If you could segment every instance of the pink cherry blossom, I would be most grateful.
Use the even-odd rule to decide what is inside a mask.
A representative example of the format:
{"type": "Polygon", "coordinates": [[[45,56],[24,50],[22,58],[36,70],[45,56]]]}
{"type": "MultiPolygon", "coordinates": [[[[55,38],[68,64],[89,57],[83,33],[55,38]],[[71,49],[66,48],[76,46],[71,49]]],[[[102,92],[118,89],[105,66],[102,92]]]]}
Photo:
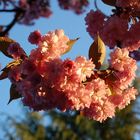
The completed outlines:
{"type": "Polygon", "coordinates": [[[32,61],[31,61],[27,59],[25,60],[24,61],[21,66],[21,73],[25,75],[30,75],[36,68],[32,61]]]}
{"type": "Polygon", "coordinates": [[[16,43],[11,43],[10,46],[9,46],[7,51],[9,55],[11,55],[14,59],[18,59],[22,58],[22,59],[26,58],[26,55],[24,51],[20,46],[20,44],[19,44],[15,42],[16,43]]]}
{"type": "Polygon", "coordinates": [[[32,44],[38,44],[41,38],[41,33],[37,30],[31,33],[30,34],[28,38],[28,41],[32,44]]]}
{"type": "Polygon", "coordinates": [[[123,71],[127,69],[130,64],[131,64],[131,68],[130,71],[134,71],[133,70],[135,71],[137,67],[136,66],[136,61],[130,57],[129,56],[129,51],[127,49],[123,49],[117,48],[110,54],[111,58],[110,61],[109,61],[112,68],[118,71],[123,71]]]}
{"type": "Polygon", "coordinates": [[[64,35],[64,31],[62,30],[56,30],[53,32],[49,32],[45,35],[41,37],[41,39],[39,43],[39,47],[38,50],[40,53],[45,54],[46,59],[53,59],[59,57],[66,52],[69,47],[67,44],[67,43],[69,40],[69,38],[68,37],[64,35]]]}
{"type": "Polygon", "coordinates": [[[102,122],[108,118],[109,117],[111,118],[115,116],[115,107],[111,102],[105,101],[103,103],[99,102],[91,103],[90,107],[89,108],[85,108],[84,113],[84,115],[91,119],[93,119],[97,121],[102,122]]]}
{"type": "Polygon", "coordinates": [[[132,86],[132,88],[127,88],[129,89],[124,90],[122,94],[123,98],[122,102],[120,102],[120,104],[118,106],[119,109],[121,109],[125,108],[126,105],[130,104],[131,99],[132,100],[135,100],[136,98],[137,93],[138,95],[136,88],[135,90],[132,86]]]}
{"type": "Polygon", "coordinates": [[[122,19],[117,16],[113,16],[111,17],[105,22],[103,30],[101,31],[101,35],[103,40],[106,44],[107,45],[111,48],[115,48],[113,47],[119,44],[116,44],[122,42],[125,37],[125,35],[127,31],[128,25],[128,21],[126,19],[122,19]]]}
{"type": "Polygon", "coordinates": [[[78,68],[77,73],[80,77],[82,82],[83,81],[86,81],[86,78],[91,76],[93,74],[93,70],[95,67],[95,66],[91,60],[87,61],[85,57],[80,56],[75,59],[76,65],[78,68]]]}
{"type": "Polygon", "coordinates": [[[139,33],[140,27],[140,22],[136,22],[138,23],[132,25],[129,31],[130,32],[126,32],[128,33],[126,34],[124,39],[122,43],[122,47],[125,48],[126,48],[130,51],[134,51],[139,49],[140,47],[140,31],[139,33]]]}
{"type": "Polygon", "coordinates": [[[116,107],[118,107],[120,109],[126,108],[124,107],[129,104],[130,104],[131,99],[132,100],[135,100],[136,99],[137,91],[137,90],[132,87],[133,88],[129,88],[119,93],[109,97],[109,101],[113,103],[115,106],[116,107]]]}
{"type": "Polygon", "coordinates": [[[116,48],[114,52],[111,53],[111,59],[109,60],[111,68],[116,69],[114,70],[118,70],[115,73],[115,74],[118,78],[118,80],[114,81],[114,85],[117,85],[115,86],[113,87],[125,90],[124,89],[128,88],[129,84],[130,86],[135,77],[135,72],[137,68],[136,63],[136,61],[130,57],[129,58],[129,53],[127,49],[122,49],[116,48]],[[130,67],[131,64],[131,69],[130,67]]]}
{"type": "Polygon", "coordinates": [[[74,11],[75,13],[80,14],[84,12],[85,11],[85,7],[87,7],[89,3],[88,4],[88,0],[58,0],[60,7],[64,9],[69,9],[74,11]]]}
{"type": "Polygon", "coordinates": [[[105,22],[105,15],[103,14],[99,11],[95,11],[91,10],[87,15],[85,18],[86,23],[87,27],[87,30],[93,39],[96,35],[98,34],[96,33],[100,33],[104,26],[105,22]]]}
{"type": "Polygon", "coordinates": [[[97,33],[100,34],[100,35],[105,43],[107,45],[111,48],[113,48],[124,40],[126,32],[127,32],[128,26],[128,21],[127,19],[123,19],[117,16],[112,16],[107,19],[106,19],[105,15],[104,15],[99,11],[95,11],[95,12],[91,10],[87,15],[85,19],[87,27],[87,30],[93,39],[94,38],[97,36],[97,33]]]}
{"type": "Polygon", "coordinates": [[[28,25],[30,25],[34,23],[33,20],[37,19],[41,17],[46,17],[48,18],[52,13],[49,6],[49,0],[44,0],[32,1],[24,0],[20,0],[18,6],[19,4],[19,6],[24,12],[24,16],[21,20],[20,23],[28,25]]]}
{"type": "MultiPolygon", "coordinates": [[[[35,39],[35,43],[37,46],[37,48],[32,50],[29,57],[25,57],[19,65],[12,67],[8,74],[8,77],[15,86],[17,91],[22,95],[22,100],[24,105],[28,106],[32,109],[37,111],[42,110],[47,110],[51,109],[56,108],[62,111],[72,110],[82,111],[85,116],[92,119],[102,122],[108,118],[112,118],[114,116],[116,108],[123,109],[127,105],[136,98],[137,92],[131,84],[135,77],[135,72],[137,68],[136,62],[133,58],[129,57],[129,51],[125,48],[121,49],[117,48],[110,54],[111,58],[109,61],[109,67],[105,70],[94,70],[95,66],[92,61],[87,59],[83,56],[78,56],[74,61],[68,58],[64,60],[60,58],[69,48],[68,44],[69,38],[65,35],[63,30],[57,30],[46,33],[48,34],[39,36],[39,38],[33,37],[36,33],[34,31],[31,38],[35,39]],[[128,68],[131,64],[131,69],[128,68]]],[[[17,60],[22,59],[19,57],[12,57],[17,60]]],[[[20,46],[18,45],[15,47],[20,50],[20,46]]],[[[12,49],[7,52],[11,52],[12,49]]],[[[19,53],[20,51],[14,51],[19,53]]],[[[10,53],[15,54],[17,53],[10,53]]]]}

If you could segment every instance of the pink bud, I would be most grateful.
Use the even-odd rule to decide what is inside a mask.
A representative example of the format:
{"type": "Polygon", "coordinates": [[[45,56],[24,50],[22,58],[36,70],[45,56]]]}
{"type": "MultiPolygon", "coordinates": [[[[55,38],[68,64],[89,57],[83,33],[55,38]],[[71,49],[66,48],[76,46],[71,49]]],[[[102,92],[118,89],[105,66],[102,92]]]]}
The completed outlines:
{"type": "Polygon", "coordinates": [[[36,30],[36,31],[30,33],[29,38],[28,36],[28,41],[32,44],[38,44],[41,38],[41,34],[40,31],[36,30]]]}

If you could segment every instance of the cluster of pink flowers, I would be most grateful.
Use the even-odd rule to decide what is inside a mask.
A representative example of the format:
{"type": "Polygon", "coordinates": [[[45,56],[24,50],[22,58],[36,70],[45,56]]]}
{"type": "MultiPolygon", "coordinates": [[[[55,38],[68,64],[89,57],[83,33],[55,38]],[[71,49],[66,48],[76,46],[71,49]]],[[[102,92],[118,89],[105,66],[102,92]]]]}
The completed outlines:
{"type": "Polygon", "coordinates": [[[19,0],[19,6],[24,12],[24,14],[22,20],[20,22],[24,24],[33,24],[33,20],[37,19],[41,17],[45,17],[48,18],[52,13],[50,9],[50,5],[49,0],[38,0],[34,1],[30,0],[19,0]]]}
{"type": "Polygon", "coordinates": [[[140,31],[139,33],[140,27],[140,22],[134,23],[136,24],[131,25],[131,27],[129,26],[129,22],[127,18],[122,18],[116,15],[112,16],[108,18],[102,13],[99,11],[95,11],[91,10],[87,15],[85,19],[86,20],[87,30],[91,36],[91,37],[95,38],[97,36],[98,32],[107,46],[108,45],[110,48],[114,48],[116,46],[123,48],[127,47],[129,51],[133,51],[138,49],[140,46],[140,41],[139,43],[140,37],[140,31]]]}
{"type": "Polygon", "coordinates": [[[92,79],[94,80],[90,83],[92,88],[93,88],[94,93],[92,97],[92,101],[90,107],[84,109],[84,114],[90,118],[92,118],[98,121],[102,122],[102,121],[107,119],[107,117],[111,117],[115,115],[115,108],[122,109],[127,105],[131,102],[130,101],[135,99],[135,95],[137,94],[137,90],[132,87],[130,87],[133,79],[134,79],[135,75],[135,72],[137,68],[136,65],[136,61],[129,57],[129,53],[128,50],[124,49],[121,49],[117,48],[111,54],[111,59],[109,60],[110,64],[110,69],[112,69],[112,72],[106,76],[104,74],[103,78],[100,74],[98,76],[102,78],[92,79]],[[132,65],[132,69],[128,69],[128,68],[131,64],[132,65]]]}
{"type": "MultiPolygon", "coordinates": [[[[115,9],[111,10],[113,11],[113,14],[109,17],[108,17],[99,11],[98,10],[96,11],[91,10],[87,15],[85,19],[87,27],[87,31],[88,31],[92,38],[95,38],[99,33],[106,45],[107,45],[111,48],[118,47],[123,48],[127,48],[130,52],[137,51],[140,47],[140,19],[139,21],[140,1],[138,0],[131,0],[126,1],[122,0],[116,0],[116,5],[115,9]]],[[[131,56],[134,56],[135,59],[135,53],[131,56]]],[[[140,59],[140,57],[136,59],[140,59]]]]}
{"type": "Polygon", "coordinates": [[[74,11],[75,13],[80,14],[84,12],[84,8],[88,6],[89,3],[88,0],[58,0],[60,7],[64,9],[69,9],[74,11]]]}
{"type": "Polygon", "coordinates": [[[74,60],[67,59],[63,60],[59,57],[68,51],[69,47],[68,42],[71,40],[65,35],[63,30],[56,30],[43,35],[39,31],[35,31],[31,33],[28,39],[30,43],[35,44],[38,46],[37,48],[32,50],[28,58],[25,53],[17,43],[11,44],[8,49],[8,52],[15,60],[22,59],[22,63],[13,67],[8,74],[8,76],[12,83],[16,86],[16,90],[22,95],[22,100],[24,104],[34,110],[46,110],[56,108],[62,111],[71,110],[77,110],[83,112],[83,115],[101,122],[107,119],[107,117],[113,117],[117,108],[121,109],[130,103],[130,101],[135,99],[137,92],[131,85],[132,82],[135,77],[136,65],[136,61],[128,56],[128,50],[124,49],[115,49],[115,51],[111,53],[111,58],[109,61],[110,67],[106,70],[96,70],[92,60],[87,60],[84,56],[79,56],[74,60]],[[131,69],[128,68],[131,64],[131,69]]]}

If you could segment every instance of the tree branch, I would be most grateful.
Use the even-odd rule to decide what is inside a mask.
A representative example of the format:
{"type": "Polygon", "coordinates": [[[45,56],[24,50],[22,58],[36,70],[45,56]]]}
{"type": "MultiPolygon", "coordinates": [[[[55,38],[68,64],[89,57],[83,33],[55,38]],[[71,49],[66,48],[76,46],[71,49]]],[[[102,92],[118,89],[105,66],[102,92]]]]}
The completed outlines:
{"type": "Polygon", "coordinates": [[[9,9],[11,10],[6,9],[2,9],[1,11],[0,9],[0,12],[16,12],[18,10],[16,9],[9,9]]]}
{"type": "MultiPolygon", "coordinates": [[[[12,12],[16,12],[15,16],[14,16],[14,18],[9,25],[7,25],[6,29],[4,31],[0,32],[0,36],[4,36],[7,35],[8,33],[11,29],[17,22],[19,18],[23,12],[23,10],[20,10],[20,9],[15,9],[14,11],[12,10],[12,12]]],[[[10,11],[8,10],[9,13],[11,10],[10,11]]],[[[7,11],[7,10],[6,11],[7,11]]],[[[2,11],[1,12],[2,12],[2,11]]]]}

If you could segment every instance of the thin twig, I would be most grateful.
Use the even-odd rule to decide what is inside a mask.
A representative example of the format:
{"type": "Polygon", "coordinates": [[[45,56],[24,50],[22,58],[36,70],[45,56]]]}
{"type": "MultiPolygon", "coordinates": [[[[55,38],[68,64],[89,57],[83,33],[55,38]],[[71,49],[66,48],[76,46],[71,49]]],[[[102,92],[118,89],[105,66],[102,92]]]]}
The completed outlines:
{"type": "Polygon", "coordinates": [[[11,29],[17,22],[19,19],[19,18],[23,12],[22,10],[18,10],[17,12],[16,10],[16,13],[14,17],[14,18],[8,26],[7,24],[7,27],[4,31],[0,32],[0,36],[4,36],[8,34],[8,33],[11,29]]]}
{"type": "Polygon", "coordinates": [[[0,11],[1,12],[16,12],[18,10],[16,9],[9,9],[11,10],[7,9],[3,9],[1,10],[0,11]]]}

